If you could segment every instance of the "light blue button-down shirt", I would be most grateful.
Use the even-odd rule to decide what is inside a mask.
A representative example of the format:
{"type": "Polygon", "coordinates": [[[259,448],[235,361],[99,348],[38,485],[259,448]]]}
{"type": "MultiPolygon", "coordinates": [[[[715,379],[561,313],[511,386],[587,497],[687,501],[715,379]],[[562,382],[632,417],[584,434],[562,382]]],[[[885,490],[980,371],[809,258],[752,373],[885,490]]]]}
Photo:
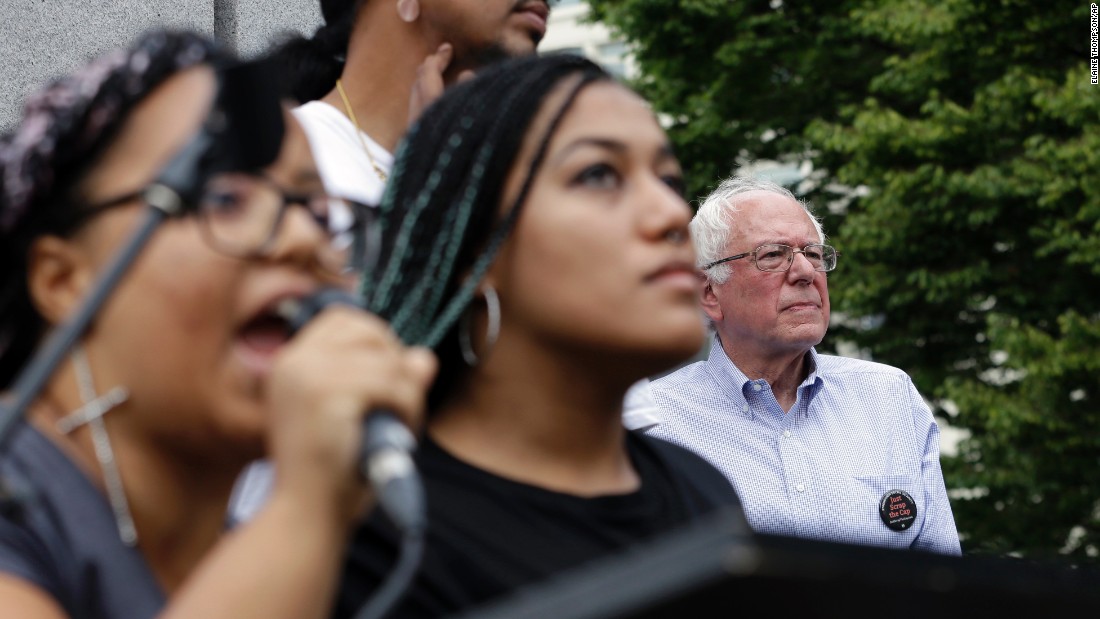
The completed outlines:
{"type": "Polygon", "coordinates": [[[796,403],[785,414],[765,380],[749,380],[728,358],[716,337],[707,360],[694,363],[650,383],[651,395],[661,419],[646,432],[696,451],[727,475],[738,493],[750,525],[758,532],[901,549],[915,549],[946,554],[962,554],[939,463],[939,430],[933,416],[907,374],[897,368],[861,360],[808,353],[810,373],[798,388],[796,403]],[[916,519],[908,529],[891,530],[880,517],[879,502],[895,489],[908,493],[917,505],[916,519]]]}

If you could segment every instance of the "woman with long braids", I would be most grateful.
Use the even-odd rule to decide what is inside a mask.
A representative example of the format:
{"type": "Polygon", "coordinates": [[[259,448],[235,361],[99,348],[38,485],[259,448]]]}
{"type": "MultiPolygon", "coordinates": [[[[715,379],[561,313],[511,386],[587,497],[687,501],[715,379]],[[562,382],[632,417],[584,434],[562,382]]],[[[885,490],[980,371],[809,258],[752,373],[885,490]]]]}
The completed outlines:
{"type": "MultiPolygon", "coordinates": [[[[293,110],[311,142],[323,182],[329,192],[374,205],[380,201],[393,164],[393,151],[411,122],[421,110],[447,88],[487,65],[506,58],[533,54],[545,31],[550,9],[548,0],[318,0],[324,24],[310,37],[292,37],[273,53],[282,66],[286,92],[303,104],[293,110]]],[[[272,471],[268,463],[256,463],[243,478],[233,504],[233,518],[239,521],[247,520],[262,505],[270,489],[272,471]]]]}
{"type": "MultiPolygon", "coordinates": [[[[510,60],[453,89],[427,109],[398,152],[393,177],[381,207],[384,243],[382,266],[367,273],[362,288],[371,309],[390,322],[403,341],[431,345],[440,359],[440,373],[429,394],[428,423],[416,457],[427,491],[429,522],[422,567],[394,617],[432,617],[450,614],[686,524],[724,506],[739,518],[736,495],[724,477],[702,459],[668,443],[625,431],[621,419],[622,396],[636,380],[671,367],[697,352],[704,338],[681,170],[664,133],[644,101],[587,60],[567,55],[510,60]]],[[[394,566],[399,532],[377,513],[355,533],[336,616],[351,616],[394,566]]]]}
{"type": "MultiPolygon", "coordinates": [[[[0,476],[4,491],[0,528],[0,615],[22,619],[192,617],[319,619],[329,613],[348,534],[372,496],[355,475],[363,411],[382,405],[414,423],[435,368],[429,351],[404,347],[382,321],[346,307],[326,310],[290,341],[275,304],[349,281],[347,270],[360,266],[343,251],[347,234],[363,233],[354,204],[325,195],[303,132],[287,114],[285,136],[277,160],[264,170],[214,175],[204,186],[194,212],[162,224],[72,352],[46,384],[0,450],[0,476]],[[252,521],[225,535],[225,511],[234,481],[248,461],[267,454],[280,472],[270,500],[252,521]]],[[[214,67],[228,60],[202,37],[161,31],[144,37],[128,50],[109,54],[29,99],[22,122],[0,144],[0,399],[51,329],[71,315],[146,211],[142,193],[203,126],[217,87],[214,67]]]]}

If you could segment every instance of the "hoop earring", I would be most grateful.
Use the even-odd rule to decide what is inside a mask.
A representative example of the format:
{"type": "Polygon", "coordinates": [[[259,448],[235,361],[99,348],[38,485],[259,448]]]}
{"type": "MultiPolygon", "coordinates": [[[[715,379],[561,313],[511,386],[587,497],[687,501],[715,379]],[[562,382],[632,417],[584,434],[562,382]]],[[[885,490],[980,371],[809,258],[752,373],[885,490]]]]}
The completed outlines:
{"type": "MultiPolygon", "coordinates": [[[[499,298],[494,288],[487,283],[481,290],[487,306],[488,322],[483,355],[487,354],[495,344],[499,336],[501,317],[499,298]]],[[[459,342],[463,360],[471,367],[475,367],[481,360],[472,347],[470,333],[472,321],[470,317],[471,313],[468,308],[463,314],[459,326],[459,342]]]]}
{"type": "Polygon", "coordinates": [[[418,18],[420,10],[418,0],[397,0],[396,6],[399,17],[406,23],[412,23],[418,18]]]}

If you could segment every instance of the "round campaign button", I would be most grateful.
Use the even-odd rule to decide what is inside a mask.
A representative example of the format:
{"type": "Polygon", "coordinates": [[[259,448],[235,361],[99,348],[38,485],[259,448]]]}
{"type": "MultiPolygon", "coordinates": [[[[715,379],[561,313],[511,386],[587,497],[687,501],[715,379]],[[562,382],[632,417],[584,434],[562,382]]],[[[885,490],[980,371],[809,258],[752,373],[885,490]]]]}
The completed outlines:
{"type": "Polygon", "coordinates": [[[881,498],[879,508],[880,516],[887,527],[895,531],[905,531],[913,524],[917,516],[917,506],[911,495],[902,490],[895,489],[888,492],[881,498]]]}

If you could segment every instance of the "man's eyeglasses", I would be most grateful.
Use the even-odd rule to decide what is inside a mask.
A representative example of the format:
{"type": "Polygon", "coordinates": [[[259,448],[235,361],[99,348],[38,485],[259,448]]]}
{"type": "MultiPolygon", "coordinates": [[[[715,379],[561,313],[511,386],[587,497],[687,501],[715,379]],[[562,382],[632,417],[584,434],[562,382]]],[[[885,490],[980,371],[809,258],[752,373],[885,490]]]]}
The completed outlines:
{"type": "Polygon", "coordinates": [[[801,249],[795,249],[790,246],[781,244],[764,244],[752,251],[731,256],[703,265],[702,270],[707,270],[717,265],[747,257],[751,257],[754,264],[759,271],[772,272],[783,272],[788,271],[793,263],[794,255],[799,252],[807,259],[816,271],[829,272],[836,268],[838,253],[833,246],[818,244],[810,244],[801,249]]]}
{"type": "MultiPolygon", "coordinates": [[[[378,230],[373,221],[373,209],[363,204],[323,193],[297,194],[287,193],[273,181],[265,176],[243,173],[231,173],[216,176],[207,182],[195,211],[205,240],[215,251],[232,256],[244,258],[263,256],[272,250],[288,207],[294,205],[303,207],[327,234],[329,240],[328,249],[322,256],[325,266],[336,272],[360,272],[372,266],[378,247],[378,230]]],[[[85,218],[106,210],[142,198],[142,189],[81,210],[80,217],[85,218]]]]}

